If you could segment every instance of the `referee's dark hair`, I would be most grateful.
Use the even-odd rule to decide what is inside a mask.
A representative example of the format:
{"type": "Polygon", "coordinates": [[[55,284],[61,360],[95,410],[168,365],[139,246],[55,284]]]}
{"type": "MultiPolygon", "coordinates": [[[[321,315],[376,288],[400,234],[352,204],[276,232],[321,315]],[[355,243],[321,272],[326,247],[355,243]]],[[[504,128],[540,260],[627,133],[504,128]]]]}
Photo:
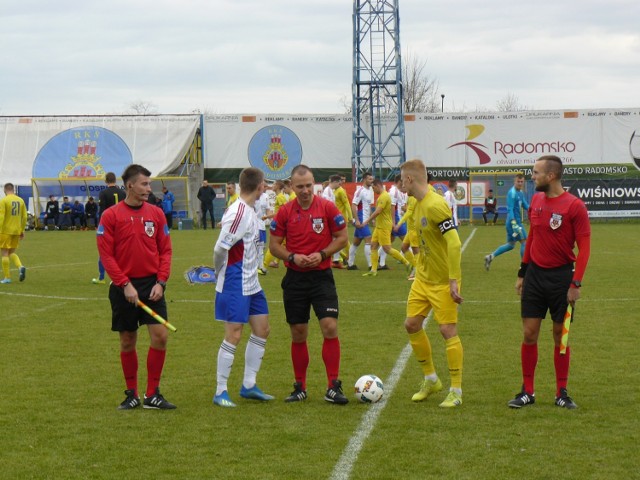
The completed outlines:
{"type": "Polygon", "coordinates": [[[313,174],[313,172],[310,167],[307,166],[303,164],[298,165],[292,169],[291,173],[291,177],[296,174],[304,175],[305,173],[310,172],[313,174]]]}
{"type": "Polygon", "coordinates": [[[132,164],[127,167],[122,174],[122,178],[125,188],[127,187],[127,182],[134,179],[137,176],[141,174],[145,176],[150,177],[151,176],[151,172],[143,166],[136,164],[132,164]]]}
{"type": "Polygon", "coordinates": [[[546,155],[539,158],[538,161],[545,161],[546,173],[553,173],[558,180],[562,179],[563,165],[561,160],[558,156],[552,155],[546,155]]]}

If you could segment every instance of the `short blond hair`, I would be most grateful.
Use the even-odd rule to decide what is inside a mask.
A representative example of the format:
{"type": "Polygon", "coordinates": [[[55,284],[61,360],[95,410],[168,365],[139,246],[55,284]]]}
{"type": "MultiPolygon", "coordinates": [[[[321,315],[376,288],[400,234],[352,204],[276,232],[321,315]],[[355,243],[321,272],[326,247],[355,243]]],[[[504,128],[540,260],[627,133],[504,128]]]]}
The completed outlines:
{"type": "Polygon", "coordinates": [[[427,182],[427,177],[426,166],[421,160],[417,159],[413,159],[407,161],[401,165],[401,171],[405,172],[405,174],[413,176],[417,180],[423,182],[427,182]]]}

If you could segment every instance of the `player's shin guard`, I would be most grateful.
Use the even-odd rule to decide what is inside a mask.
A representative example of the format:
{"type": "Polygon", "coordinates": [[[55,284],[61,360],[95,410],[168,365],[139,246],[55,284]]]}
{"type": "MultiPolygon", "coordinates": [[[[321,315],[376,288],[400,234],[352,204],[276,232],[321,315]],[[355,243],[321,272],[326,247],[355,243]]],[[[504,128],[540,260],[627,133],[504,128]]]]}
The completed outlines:
{"type": "Polygon", "coordinates": [[[409,338],[412,349],[425,377],[435,373],[435,368],[433,364],[431,344],[424,330],[422,328],[417,332],[409,334],[409,338]]]}
{"type": "Polygon", "coordinates": [[[10,261],[8,256],[3,256],[2,259],[2,269],[4,276],[4,278],[10,278],[10,261]]]}
{"type": "Polygon", "coordinates": [[[264,255],[263,264],[264,268],[268,267],[271,262],[276,260],[275,259],[275,258],[268,249],[264,255]]]}
{"type": "Polygon", "coordinates": [[[513,249],[514,247],[514,243],[507,243],[503,245],[502,245],[496,249],[493,253],[493,257],[496,257],[513,249]]]}
{"type": "Polygon", "coordinates": [[[408,259],[400,253],[401,252],[394,248],[389,249],[389,255],[393,256],[392,257],[405,265],[409,265],[410,263],[408,259]]]}
{"type": "Polygon", "coordinates": [[[9,258],[17,268],[21,268],[23,266],[20,260],[20,259],[16,253],[13,253],[9,255],[9,258]]]}
{"type": "Polygon", "coordinates": [[[250,337],[246,347],[245,356],[245,366],[243,384],[246,388],[252,388],[256,383],[257,374],[260,369],[265,350],[267,340],[256,336],[252,334],[250,337]]]}
{"type": "Polygon", "coordinates": [[[324,338],[322,349],[322,356],[325,366],[329,389],[333,386],[333,381],[338,379],[339,375],[339,371],[341,354],[339,338],[335,337],[336,338],[324,338]]]}
{"type": "Polygon", "coordinates": [[[99,276],[99,280],[104,280],[105,276],[105,269],[102,263],[100,258],[99,257],[98,264],[99,276]]]}
{"type": "Polygon", "coordinates": [[[556,391],[556,397],[561,397],[560,389],[566,389],[568,381],[569,370],[570,362],[570,348],[571,347],[567,346],[566,351],[564,355],[560,355],[560,347],[554,347],[554,363],[555,369],[557,390],[556,391]]]}
{"type": "Polygon", "coordinates": [[[525,392],[531,395],[535,393],[534,386],[534,377],[538,359],[538,348],[537,343],[529,345],[523,343],[521,347],[521,356],[523,379],[523,383],[525,392]]]}
{"type": "Polygon", "coordinates": [[[292,342],[291,347],[291,355],[294,372],[295,382],[302,384],[302,390],[306,390],[306,375],[309,362],[309,354],[306,340],[305,342],[297,343],[292,342]]]}
{"type": "MultiPolygon", "coordinates": [[[[378,255],[378,262],[379,266],[386,265],[386,260],[387,254],[382,247],[379,247],[377,251],[378,255]]],[[[373,261],[372,259],[372,263],[373,265],[373,261]]]]}
{"type": "Polygon", "coordinates": [[[149,347],[147,358],[147,373],[148,377],[147,384],[146,396],[151,397],[156,394],[156,390],[159,386],[166,355],[166,350],[161,350],[149,347]]]}
{"type": "Polygon", "coordinates": [[[350,242],[347,242],[347,245],[340,251],[340,255],[343,261],[348,261],[351,244],[350,242]]]}
{"type": "Polygon", "coordinates": [[[371,245],[369,244],[365,244],[364,249],[365,257],[367,261],[369,267],[373,266],[372,265],[372,261],[371,256],[372,254],[371,249],[371,245]]]}
{"type": "Polygon", "coordinates": [[[348,265],[350,266],[355,264],[355,260],[357,251],[357,246],[353,244],[350,246],[348,260],[348,265]]]}
{"type": "Polygon", "coordinates": [[[371,252],[371,271],[375,273],[378,269],[379,255],[377,249],[373,249],[371,252]]]}
{"type": "Polygon", "coordinates": [[[451,381],[451,388],[457,389],[461,389],[463,364],[463,348],[459,338],[457,335],[450,338],[445,341],[446,349],[446,353],[448,364],[451,381]]]}
{"type": "Polygon", "coordinates": [[[404,256],[409,262],[414,268],[415,266],[415,256],[412,251],[410,247],[405,253],[404,251],[404,256]]]}
{"type": "Polygon", "coordinates": [[[220,395],[227,390],[227,382],[230,375],[235,356],[236,346],[224,340],[223,341],[218,352],[217,360],[216,381],[217,379],[216,395],[220,395]]]}
{"type": "Polygon", "coordinates": [[[120,359],[127,390],[132,390],[135,392],[134,396],[138,397],[138,362],[137,351],[135,350],[128,352],[120,352],[120,359]]]}

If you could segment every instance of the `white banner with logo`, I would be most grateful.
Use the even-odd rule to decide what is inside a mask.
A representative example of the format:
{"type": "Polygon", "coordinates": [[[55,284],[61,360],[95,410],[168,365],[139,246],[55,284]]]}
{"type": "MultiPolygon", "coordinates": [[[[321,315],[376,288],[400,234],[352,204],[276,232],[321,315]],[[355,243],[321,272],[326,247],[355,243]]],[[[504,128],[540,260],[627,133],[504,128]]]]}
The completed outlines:
{"type": "Polygon", "coordinates": [[[212,115],[205,117],[204,141],[205,147],[205,168],[241,168],[252,166],[263,170],[268,179],[274,180],[288,178],[293,167],[302,163],[315,168],[349,168],[351,164],[351,132],[352,120],[350,116],[323,115],[212,115]]]}
{"type": "Polygon", "coordinates": [[[32,178],[65,178],[78,179],[103,175],[111,170],[119,177],[126,166],[132,163],[142,164],[152,172],[153,176],[161,176],[176,169],[193,140],[196,130],[200,125],[200,115],[159,115],[155,116],[107,116],[29,117],[0,117],[0,171],[3,181],[10,181],[19,185],[29,185],[32,178]]]}
{"type": "MultiPolygon", "coordinates": [[[[406,158],[420,158],[433,168],[474,169],[521,169],[532,166],[536,158],[546,154],[553,154],[560,157],[568,169],[575,168],[578,175],[619,174],[634,173],[636,168],[640,169],[640,109],[609,110],[569,110],[503,113],[445,114],[413,114],[405,116],[406,158]]],[[[213,115],[205,118],[205,168],[242,168],[251,165],[263,168],[269,178],[285,177],[287,169],[282,160],[282,152],[287,153],[286,165],[290,165],[300,161],[314,168],[350,168],[352,149],[352,119],[345,115],[324,116],[312,115],[213,115]]]]}

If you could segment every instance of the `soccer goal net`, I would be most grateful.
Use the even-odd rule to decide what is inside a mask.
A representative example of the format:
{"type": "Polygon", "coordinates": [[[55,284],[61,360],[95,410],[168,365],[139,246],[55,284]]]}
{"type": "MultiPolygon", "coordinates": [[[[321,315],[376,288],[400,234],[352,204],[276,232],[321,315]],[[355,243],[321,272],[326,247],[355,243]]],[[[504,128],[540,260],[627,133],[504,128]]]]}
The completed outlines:
{"type": "MultiPolygon", "coordinates": [[[[506,200],[508,192],[513,185],[513,180],[516,175],[523,172],[496,172],[488,173],[471,171],[469,175],[470,185],[470,210],[469,215],[471,224],[480,224],[484,223],[483,214],[486,199],[491,189],[493,194],[496,199],[497,205],[498,218],[497,223],[505,223],[507,208],[506,210],[507,201],[506,200]]],[[[487,219],[490,224],[493,220],[493,215],[488,213],[487,219]]]]}

